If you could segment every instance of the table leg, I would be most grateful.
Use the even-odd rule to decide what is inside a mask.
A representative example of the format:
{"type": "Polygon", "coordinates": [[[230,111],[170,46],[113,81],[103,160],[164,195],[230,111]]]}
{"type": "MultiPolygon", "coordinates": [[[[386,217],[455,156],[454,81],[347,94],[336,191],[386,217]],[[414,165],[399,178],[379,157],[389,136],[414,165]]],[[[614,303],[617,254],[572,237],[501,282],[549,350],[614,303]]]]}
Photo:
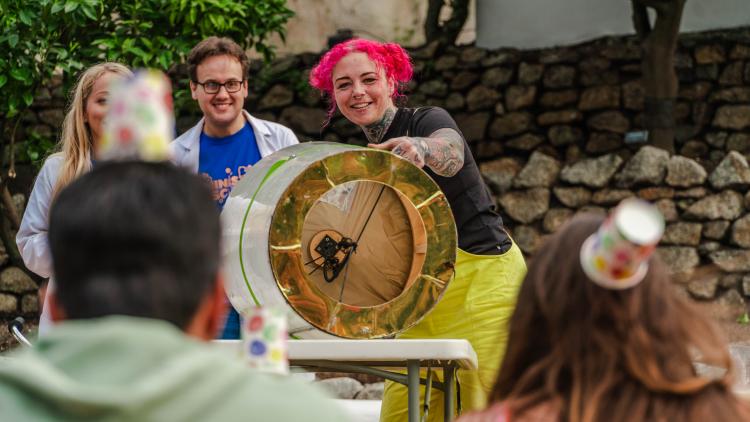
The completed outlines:
{"type": "Polygon", "coordinates": [[[454,414],[455,384],[455,365],[450,364],[443,367],[444,399],[444,421],[449,422],[453,420],[454,414]]]}
{"type": "Polygon", "coordinates": [[[427,375],[425,381],[424,399],[423,412],[421,415],[421,422],[428,421],[432,387],[433,383],[432,379],[433,375],[432,368],[428,364],[427,371],[427,375]]]}
{"type": "Polygon", "coordinates": [[[407,385],[408,393],[408,422],[419,422],[419,407],[420,401],[419,397],[420,375],[420,364],[418,360],[407,360],[407,375],[408,381],[407,385]]]}

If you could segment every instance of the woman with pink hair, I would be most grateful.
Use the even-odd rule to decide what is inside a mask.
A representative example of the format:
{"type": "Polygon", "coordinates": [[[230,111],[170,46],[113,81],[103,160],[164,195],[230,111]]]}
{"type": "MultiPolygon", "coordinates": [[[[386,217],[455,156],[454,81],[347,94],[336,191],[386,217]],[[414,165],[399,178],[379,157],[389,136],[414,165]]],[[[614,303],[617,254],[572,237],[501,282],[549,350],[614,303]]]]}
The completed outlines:
{"type": "MultiPolygon", "coordinates": [[[[481,408],[494,381],[507,340],[507,324],[515,306],[517,293],[526,271],[522,253],[503,229],[502,222],[467,144],[455,122],[446,111],[438,107],[400,108],[395,105],[403,87],[410,81],[413,72],[410,58],[405,50],[397,44],[355,39],[337,45],[325,54],[311,72],[309,83],[331,99],[329,118],[338,109],[348,120],[362,128],[370,147],[389,151],[410,161],[428,173],[444,192],[451,206],[458,232],[458,246],[455,277],[438,305],[417,325],[401,334],[398,338],[467,338],[477,353],[479,361],[479,371],[458,371],[461,405],[464,410],[481,408]]],[[[387,381],[380,420],[406,420],[406,387],[387,381]]],[[[443,414],[442,397],[433,393],[430,405],[430,420],[443,414]]]]}

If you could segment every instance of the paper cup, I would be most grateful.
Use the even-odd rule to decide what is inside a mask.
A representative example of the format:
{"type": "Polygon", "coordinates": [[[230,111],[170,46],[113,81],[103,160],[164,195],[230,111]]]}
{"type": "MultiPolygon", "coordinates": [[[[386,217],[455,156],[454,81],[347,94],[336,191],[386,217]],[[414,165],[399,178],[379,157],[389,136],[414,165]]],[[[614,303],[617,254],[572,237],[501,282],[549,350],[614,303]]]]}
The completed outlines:
{"type": "Polygon", "coordinates": [[[664,231],[664,218],[656,207],[640,199],[630,198],[621,202],[602,224],[597,232],[590,236],[584,243],[580,252],[580,259],[583,270],[590,279],[601,286],[612,289],[624,289],[634,286],[644,278],[648,270],[648,261],[664,231]]]}
{"type": "Polygon", "coordinates": [[[242,334],[243,354],[250,367],[266,372],[285,374],[289,372],[287,349],[287,321],[283,310],[275,308],[255,307],[242,322],[242,334]]]}

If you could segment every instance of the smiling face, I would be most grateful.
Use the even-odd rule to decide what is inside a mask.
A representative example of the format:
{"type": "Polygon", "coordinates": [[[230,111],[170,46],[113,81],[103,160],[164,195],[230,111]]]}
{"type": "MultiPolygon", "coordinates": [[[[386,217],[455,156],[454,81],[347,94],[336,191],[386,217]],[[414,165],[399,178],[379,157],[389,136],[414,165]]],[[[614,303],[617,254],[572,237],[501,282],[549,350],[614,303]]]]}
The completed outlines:
{"type": "MultiPolygon", "coordinates": [[[[210,136],[221,137],[232,135],[241,129],[245,123],[242,113],[244,101],[248,94],[247,80],[243,82],[240,90],[233,93],[227,92],[226,87],[221,87],[217,93],[213,94],[206,93],[204,87],[191,81],[190,86],[193,99],[197,100],[205,118],[204,132],[210,136]]],[[[196,67],[197,82],[204,83],[211,81],[220,83],[224,83],[231,80],[241,81],[244,79],[241,63],[235,58],[228,55],[209,56],[196,67]]]]}
{"type": "Polygon", "coordinates": [[[88,125],[92,139],[93,144],[97,145],[103,133],[103,123],[109,107],[108,100],[109,87],[112,81],[123,77],[124,76],[111,72],[105,72],[98,78],[92,87],[91,91],[85,101],[84,122],[88,125]]]}
{"type": "Polygon", "coordinates": [[[342,58],[333,69],[332,75],[335,101],[337,106],[345,117],[353,123],[359,126],[367,126],[381,119],[387,109],[395,107],[391,96],[395,88],[394,84],[386,78],[384,71],[378,68],[375,63],[363,52],[353,52],[342,58]]]}

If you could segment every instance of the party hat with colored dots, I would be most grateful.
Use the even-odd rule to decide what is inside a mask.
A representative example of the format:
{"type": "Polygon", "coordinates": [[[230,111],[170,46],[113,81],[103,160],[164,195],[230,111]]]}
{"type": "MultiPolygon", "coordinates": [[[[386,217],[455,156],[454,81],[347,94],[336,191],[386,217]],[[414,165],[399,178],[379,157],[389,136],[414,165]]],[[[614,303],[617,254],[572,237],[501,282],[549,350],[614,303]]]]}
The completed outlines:
{"type": "Polygon", "coordinates": [[[109,90],[109,107],[104,125],[103,137],[95,149],[96,160],[124,160],[167,161],[170,157],[169,144],[174,137],[174,120],[172,106],[171,85],[167,77],[160,71],[149,69],[138,71],[133,78],[114,82],[109,90]]]}
{"type": "Polygon", "coordinates": [[[621,202],[606,219],[597,231],[586,239],[580,251],[580,262],[585,273],[592,281],[603,287],[611,289],[625,289],[635,286],[644,278],[648,270],[648,262],[664,232],[664,217],[654,205],[640,199],[630,198],[621,202]]]}
{"type": "Polygon", "coordinates": [[[289,369],[287,351],[287,322],[284,310],[276,308],[258,307],[252,309],[250,314],[242,322],[242,340],[245,358],[251,367],[267,372],[286,374],[289,369]]]}

